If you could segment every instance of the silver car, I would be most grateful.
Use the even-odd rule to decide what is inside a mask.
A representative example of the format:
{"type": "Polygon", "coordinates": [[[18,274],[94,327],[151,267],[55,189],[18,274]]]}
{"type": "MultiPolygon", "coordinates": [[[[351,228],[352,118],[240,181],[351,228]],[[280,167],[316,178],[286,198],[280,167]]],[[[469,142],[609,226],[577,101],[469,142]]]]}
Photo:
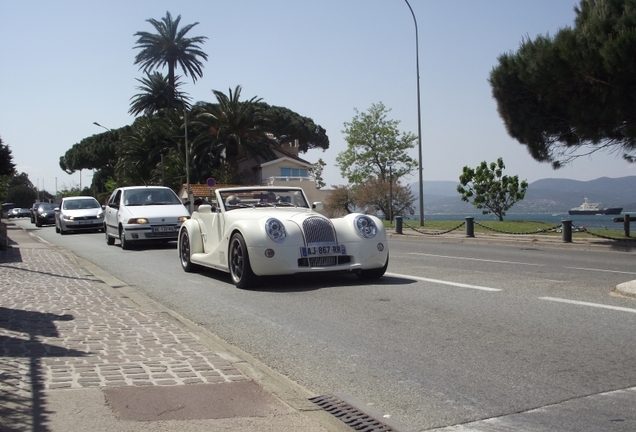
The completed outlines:
{"type": "Polygon", "coordinates": [[[55,220],[56,232],[63,235],[69,232],[80,231],[98,231],[103,229],[104,211],[102,207],[94,197],[87,196],[64,197],[56,209],[55,216],[55,220]]]}

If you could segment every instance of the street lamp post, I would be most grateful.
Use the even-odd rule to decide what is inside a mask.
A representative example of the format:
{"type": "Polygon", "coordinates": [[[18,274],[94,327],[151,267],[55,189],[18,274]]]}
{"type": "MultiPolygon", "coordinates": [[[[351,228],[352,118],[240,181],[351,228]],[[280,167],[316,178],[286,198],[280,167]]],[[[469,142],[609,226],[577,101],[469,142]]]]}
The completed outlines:
{"type": "Polygon", "coordinates": [[[419,173],[419,222],[420,226],[424,226],[424,214],[423,191],[423,181],[422,150],[421,125],[420,87],[419,60],[418,29],[416,18],[412,8],[407,0],[405,1],[411,12],[415,26],[416,48],[416,64],[417,86],[417,96],[418,118],[418,147],[419,165],[418,169],[419,173]]]}
{"type": "Polygon", "coordinates": [[[103,126],[97,122],[93,122],[93,124],[99,127],[106,129],[108,131],[112,131],[112,130],[104,126],[103,126]]]}
{"type": "Polygon", "coordinates": [[[187,119],[187,110],[186,105],[184,100],[181,101],[183,105],[184,115],[185,142],[185,158],[186,180],[186,193],[187,195],[188,209],[191,214],[192,211],[192,201],[190,195],[190,187],[189,164],[188,138],[187,119]]]}
{"type": "Polygon", "coordinates": [[[393,221],[393,205],[392,184],[392,169],[393,161],[389,161],[388,160],[387,165],[389,168],[389,177],[390,181],[389,186],[389,218],[391,225],[393,221]]]}

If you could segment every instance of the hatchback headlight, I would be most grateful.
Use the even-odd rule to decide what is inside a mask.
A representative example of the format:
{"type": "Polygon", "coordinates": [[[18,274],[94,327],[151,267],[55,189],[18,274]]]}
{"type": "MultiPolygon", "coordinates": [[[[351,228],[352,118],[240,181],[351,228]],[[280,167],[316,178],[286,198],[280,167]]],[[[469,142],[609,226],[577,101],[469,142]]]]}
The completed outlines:
{"type": "Polygon", "coordinates": [[[189,219],[189,216],[181,216],[178,218],[178,222],[181,223],[182,223],[189,219]]]}
{"type": "Polygon", "coordinates": [[[127,223],[130,224],[147,224],[149,223],[148,219],[144,218],[130,218],[127,223]]]}
{"type": "Polygon", "coordinates": [[[377,234],[378,230],[377,226],[371,218],[365,215],[358,215],[354,220],[354,224],[355,228],[359,235],[365,238],[370,239],[374,238],[377,234]]]}
{"type": "Polygon", "coordinates": [[[266,221],[265,225],[265,229],[270,239],[277,243],[281,243],[285,241],[286,237],[286,232],[285,228],[283,224],[279,219],[271,218],[266,221]]]}

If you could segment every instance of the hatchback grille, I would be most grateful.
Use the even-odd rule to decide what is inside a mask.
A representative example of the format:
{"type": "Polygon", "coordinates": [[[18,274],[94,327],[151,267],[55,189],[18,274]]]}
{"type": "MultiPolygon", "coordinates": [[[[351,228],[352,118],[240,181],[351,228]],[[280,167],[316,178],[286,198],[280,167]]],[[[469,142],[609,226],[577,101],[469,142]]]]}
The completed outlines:
{"type": "Polygon", "coordinates": [[[329,244],[336,244],[336,237],[334,228],[330,221],[323,218],[314,216],[315,217],[310,217],[304,220],[303,225],[303,230],[305,234],[306,242],[308,246],[320,244],[322,245],[329,244]]]}

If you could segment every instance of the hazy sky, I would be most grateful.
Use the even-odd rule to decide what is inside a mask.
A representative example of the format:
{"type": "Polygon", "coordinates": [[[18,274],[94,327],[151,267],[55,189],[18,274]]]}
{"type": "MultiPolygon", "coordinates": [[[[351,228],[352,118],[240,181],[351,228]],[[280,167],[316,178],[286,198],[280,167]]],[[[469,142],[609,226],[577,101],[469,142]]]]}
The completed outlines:
{"type": "MultiPolygon", "coordinates": [[[[208,36],[203,48],[209,57],[204,66],[204,76],[194,84],[186,77],[183,89],[196,101],[215,101],[212,89],[224,91],[242,85],[242,100],[258,96],[270,105],[283,106],[311,119],[326,129],[331,142],[328,151],[314,150],[300,156],[313,163],[321,157],[328,165],[322,177],[328,185],[346,184],[334,162],[337,154],[346,148],[342,127],[355,116],[354,107],[363,112],[379,101],[392,110],[388,117],[401,121],[399,129],[417,134],[417,115],[415,25],[404,0],[191,0],[172,1],[0,0],[0,136],[11,149],[18,172],[26,172],[33,183],[51,192],[80,184],[80,173],[69,175],[59,168],[59,158],[81,139],[104,132],[93,121],[113,129],[133,123],[127,109],[143,75],[134,64],[136,31],[155,31],[146,19],[162,19],[167,11],[182,16],[182,24],[198,23],[187,36],[208,36]]],[[[508,173],[530,181],[550,177],[585,180],[636,175],[636,165],[630,165],[615,154],[594,154],[558,171],[534,161],[522,145],[508,137],[491,95],[488,77],[500,54],[517,49],[523,37],[556,32],[560,28],[573,25],[575,0],[410,0],[418,23],[422,124],[423,180],[458,180],[462,167],[503,157],[508,173]]],[[[90,182],[92,172],[82,172],[82,187],[90,182]]],[[[418,181],[416,170],[408,181],[418,181]]],[[[411,155],[417,159],[417,147],[411,155]]]]}

